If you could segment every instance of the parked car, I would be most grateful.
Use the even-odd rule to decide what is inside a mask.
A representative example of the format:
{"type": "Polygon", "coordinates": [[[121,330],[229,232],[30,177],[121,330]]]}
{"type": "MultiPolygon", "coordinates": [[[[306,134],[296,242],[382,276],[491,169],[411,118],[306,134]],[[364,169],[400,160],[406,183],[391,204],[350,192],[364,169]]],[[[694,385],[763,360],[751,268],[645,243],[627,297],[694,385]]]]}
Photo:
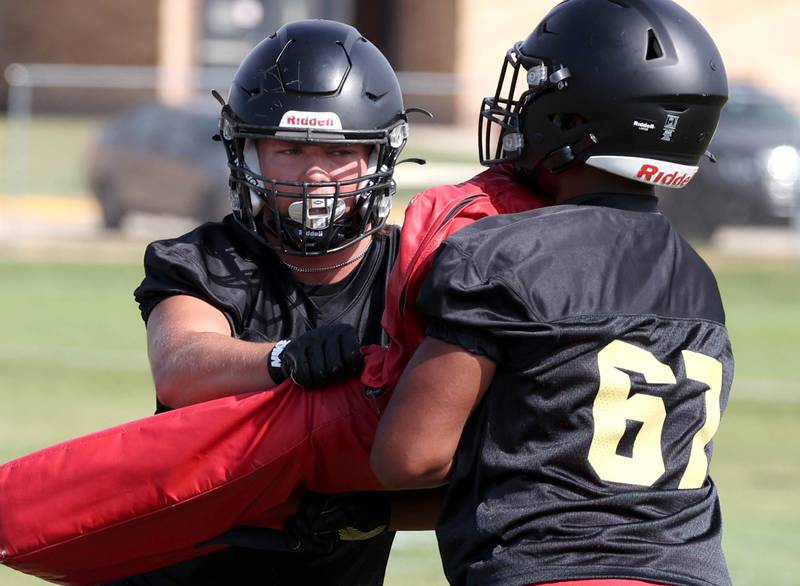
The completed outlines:
{"type": "Polygon", "coordinates": [[[704,159],[699,173],[686,188],[679,190],[659,189],[662,210],[685,236],[702,239],[709,238],[719,226],[734,224],[788,224],[796,207],[800,202],[800,119],[778,98],[749,85],[731,85],[729,101],[722,113],[718,129],[709,148],[718,160],[716,164],[704,159]]]}
{"type": "Polygon", "coordinates": [[[217,131],[218,109],[210,99],[206,103],[193,103],[180,107],[173,107],[158,103],[148,103],[126,112],[114,118],[102,128],[90,151],[88,169],[90,186],[100,205],[105,226],[117,229],[128,212],[162,213],[192,217],[202,221],[220,219],[230,211],[227,182],[228,177],[227,162],[223,147],[211,138],[217,131]]]}

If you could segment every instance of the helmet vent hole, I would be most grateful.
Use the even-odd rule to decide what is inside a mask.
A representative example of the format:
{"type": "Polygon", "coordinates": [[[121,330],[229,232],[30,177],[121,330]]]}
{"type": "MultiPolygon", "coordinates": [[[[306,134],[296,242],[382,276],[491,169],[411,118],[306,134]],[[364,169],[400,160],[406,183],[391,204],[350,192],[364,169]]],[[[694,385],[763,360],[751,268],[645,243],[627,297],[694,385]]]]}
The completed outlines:
{"type": "Polygon", "coordinates": [[[663,109],[668,112],[679,113],[683,113],[688,110],[688,106],[680,104],[662,104],[663,109]]]}
{"type": "Polygon", "coordinates": [[[542,34],[556,34],[549,30],[547,21],[543,21],[541,26],[541,30],[542,34]]]}
{"type": "Polygon", "coordinates": [[[552,124],[562,131],[567,131],[585,124],[587,120],[579,114],[571,113],[555,113],[548,116],[549,119],[552,124]]]}
{"type": "Polygon", "coordinates": [[[648,39],[646,59],[647,61],[658,59],[664,56],[664,52],[653,29],[648,29],[648,39]]]}
{"type": "Polygon", "coordinates": [[[608,0],[608,2],[619,7],[624,8],[629,8],[629,6],[625,3],[620,0],[608,0]]]}

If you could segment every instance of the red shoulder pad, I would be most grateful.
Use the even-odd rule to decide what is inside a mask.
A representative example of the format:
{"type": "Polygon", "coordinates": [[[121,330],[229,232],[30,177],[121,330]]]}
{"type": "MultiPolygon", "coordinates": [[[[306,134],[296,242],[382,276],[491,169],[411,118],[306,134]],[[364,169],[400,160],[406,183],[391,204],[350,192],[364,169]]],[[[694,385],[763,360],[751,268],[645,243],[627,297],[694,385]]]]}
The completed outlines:
{"type": "Polygon", "coordinates": [[[505,213],[514,213],[538,208],[553,203],[550,199],[533,193],[516,180],[511,166],[500,164],[459,185],[434,187],[417,195],[408,206],[402,228],[398,258],[389,280],[382,323],[390,338],[391,342],[385,361],[383,376],[380,386],[392,389],[411,356],[424,338],[424,326],[415,306],[416,296],[434,260],[436,251],[447,237],[479,219],[505,213]]]}

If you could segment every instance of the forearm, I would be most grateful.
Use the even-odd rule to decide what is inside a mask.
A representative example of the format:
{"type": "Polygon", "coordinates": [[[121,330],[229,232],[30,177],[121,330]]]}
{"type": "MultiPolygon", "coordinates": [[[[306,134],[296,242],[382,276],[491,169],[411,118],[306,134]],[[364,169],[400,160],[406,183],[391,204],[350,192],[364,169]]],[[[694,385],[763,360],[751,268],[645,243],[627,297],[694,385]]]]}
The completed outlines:
{"type": "Polygon", "coordinates": [[[275,344],[242,341],[223,334],[210,332],[195,332],[156,342],[149,350],[152,372],[157,394],[161,402],[173,408],[181,407],[230,395],[261,390],[276,386],[268,374],[267,362],[269,353],[275,344]]]}
{"type": "Polygon", "coordinates": [[[376,477],[388,489],[430,488],[442,485],[449,477],[460,438],[469,415],[478,403],[491,382],[496,366],[492,360],[484,356],[470,354],[458,346],[429,337],[424,339],[401,376],[377,429],[370,455],[370,465],[376,477]]]}

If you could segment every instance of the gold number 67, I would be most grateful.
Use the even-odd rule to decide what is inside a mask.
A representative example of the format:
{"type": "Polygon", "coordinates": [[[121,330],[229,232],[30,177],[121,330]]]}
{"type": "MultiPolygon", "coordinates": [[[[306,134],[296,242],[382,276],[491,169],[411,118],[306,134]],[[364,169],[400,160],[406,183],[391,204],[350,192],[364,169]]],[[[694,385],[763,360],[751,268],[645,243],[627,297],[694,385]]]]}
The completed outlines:
{"type": "MultiPolygon", "coordinates": [[[[666,472],[661,447],[661,440],[666,414],[664,401],[659,397],[640,393],[630,396],[631,379],[623,370],[640,373],[648,384],[676,384],[676,378],[670,367],[658,361],[652,353],[628,343],[615,340],[598,353],[600,384],[593,404],[594,432],[587,460],[600,478],[607,481],[645,486],[651,486],[666,472]],[[627,420],[639,421],[643,424],[635,440],[631,457],[617,454],[617,449],[626,429],[627,420]]],[[[722,383],[722,365],[720,361],[700,353],[686,350],[682,352],[687,378],[704,384],[709,388],[705,393],[705,422],[692,439],[689,461],[679,484],[680,489],[700,488],[704,482],[708,466],[705,447],[718,429],[720,418],[720,395],[722,383]]]]}

